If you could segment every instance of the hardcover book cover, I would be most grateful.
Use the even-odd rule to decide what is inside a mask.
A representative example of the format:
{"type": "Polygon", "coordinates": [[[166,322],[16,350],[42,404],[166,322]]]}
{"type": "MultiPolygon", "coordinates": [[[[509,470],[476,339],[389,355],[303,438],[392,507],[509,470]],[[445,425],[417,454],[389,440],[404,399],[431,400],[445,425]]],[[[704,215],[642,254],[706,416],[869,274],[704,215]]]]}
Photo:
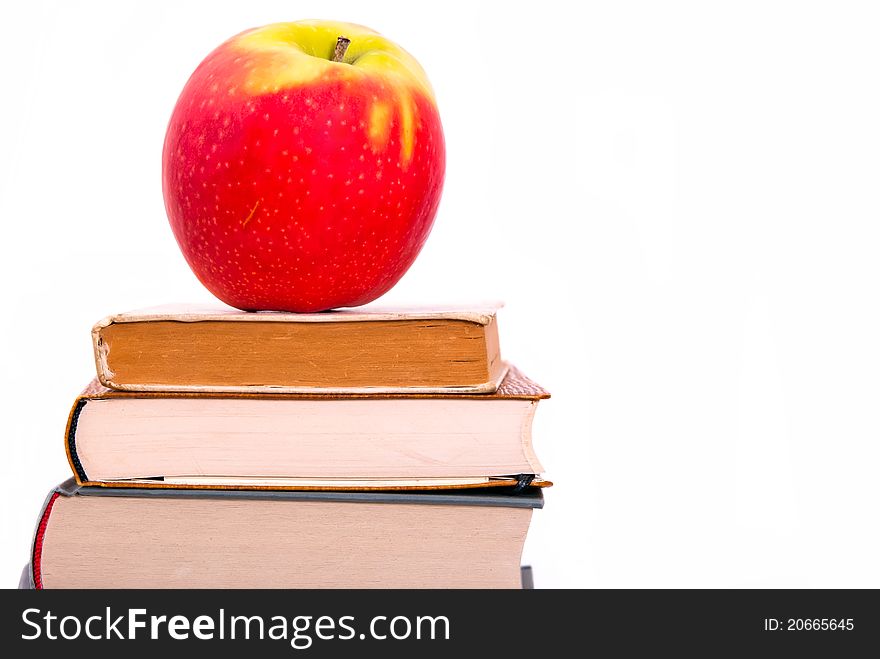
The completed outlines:
{"type": "Polygon", "coordinates": [[[78,484],[123,488],[130,487],[319,490],[422,490],[543,487],[551,484],[540,476],[542,468],[531,447],[531,425],[536,403],[550,394],[512,366],[497,391],[489,394],[388,393],[308,394],[144,392],[124,392],[108,389],[94,380],[76,400],[69,415],[65,446],[70,465],[78,484]],[[494,447],[489,451],[495,470],[475,473],[479,449],[483,444],[494,447]],[[392,466],[403,454],[405,465],[392,466]],[[296,472],[310,465],[308,473],[296,472]]]}
{"type": "Polygon", "coordinates": [[[500,354],[496,316],[499,303],[470,307],[371,307],[319,313],[245,312],[229,308],[171,305],[109,316],[96,324],[91,332],[99,382],[108,388],[130,391],[309,393],[370,392],[403,393],[485,393],[495,391],[508,368],[500,354]]]}
{"type": "Polygon", "coordinates": [[[486,490],[470,492],[400,493],[121,489],[80,487],[71,479],[55,488],[47,498],[34,535],[29,576],[21,581],[38,589],[52,587],[522,587],[520,558],[532,511],[544,505],[540,489],[513,496],[486,490]]]}

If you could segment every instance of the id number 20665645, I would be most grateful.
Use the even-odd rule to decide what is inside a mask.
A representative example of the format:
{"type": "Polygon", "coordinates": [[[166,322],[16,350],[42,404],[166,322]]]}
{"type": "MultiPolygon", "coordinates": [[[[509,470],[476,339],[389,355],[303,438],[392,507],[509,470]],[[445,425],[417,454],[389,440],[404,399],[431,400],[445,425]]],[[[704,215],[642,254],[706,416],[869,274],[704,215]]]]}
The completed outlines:
{"type": "Polygon", "coordinates": [[[765,631],[853,631],[855,626],[853,618],[765,618],[763,623],[765,631]]]}

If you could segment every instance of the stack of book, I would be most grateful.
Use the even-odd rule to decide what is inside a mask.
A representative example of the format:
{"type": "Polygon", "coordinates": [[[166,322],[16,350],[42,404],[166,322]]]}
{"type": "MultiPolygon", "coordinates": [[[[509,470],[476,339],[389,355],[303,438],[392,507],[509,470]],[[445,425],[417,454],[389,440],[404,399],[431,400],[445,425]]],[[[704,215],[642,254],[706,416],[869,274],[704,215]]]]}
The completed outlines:
{"type": "Polygon", "coordinates": [[[73,404],[66,434],[66,452],[75,477],[52,491],[40,516],[26,578],[34,587],[306,588],[521,587],[520,560],[533,509],[542,507],[542,468],[532,448],[531,425],[537,402],[549,395],[500,357],[495,308],[364,310],[303,314],[167,307],[118,315],[99,322],[92,330],[98,376],[73,404]]]}

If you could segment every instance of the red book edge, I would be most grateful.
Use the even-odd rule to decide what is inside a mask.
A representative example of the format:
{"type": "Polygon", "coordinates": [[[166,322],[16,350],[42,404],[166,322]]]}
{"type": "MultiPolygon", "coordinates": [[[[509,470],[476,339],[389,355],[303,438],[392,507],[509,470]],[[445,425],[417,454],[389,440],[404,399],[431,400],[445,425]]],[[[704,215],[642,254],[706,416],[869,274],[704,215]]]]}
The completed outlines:
{"type": "Polygon", "coordinates": [[[46,504],[45,509],[39,523],[34,542],[32,564],[34,587],[36,589],[43,589],[41,570],[41,563],[43,543],[49,517],[54,504],[60,493],[55,491],[46,504]]]}

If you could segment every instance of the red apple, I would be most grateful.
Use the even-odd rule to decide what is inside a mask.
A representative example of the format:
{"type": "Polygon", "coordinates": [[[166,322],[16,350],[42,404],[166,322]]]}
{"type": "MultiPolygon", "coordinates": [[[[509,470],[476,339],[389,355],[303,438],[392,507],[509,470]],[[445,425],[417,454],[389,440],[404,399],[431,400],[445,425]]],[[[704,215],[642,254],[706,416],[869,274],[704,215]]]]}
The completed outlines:
{"type": "Polygon", "coordinates": [[[365,27],[322,20],[275,24],[249,30],[226,41],[204,59],[185,85],[170,119],[163,150],[163,194],[172,230],[188,263],[201,282],[222,301],[245,310],[317,311],[367,303],[389,290],[410,267],[430,233],[441,195],[445,168],[445,141],[431,86],[418,62],[400,47],[365,27]]]}

